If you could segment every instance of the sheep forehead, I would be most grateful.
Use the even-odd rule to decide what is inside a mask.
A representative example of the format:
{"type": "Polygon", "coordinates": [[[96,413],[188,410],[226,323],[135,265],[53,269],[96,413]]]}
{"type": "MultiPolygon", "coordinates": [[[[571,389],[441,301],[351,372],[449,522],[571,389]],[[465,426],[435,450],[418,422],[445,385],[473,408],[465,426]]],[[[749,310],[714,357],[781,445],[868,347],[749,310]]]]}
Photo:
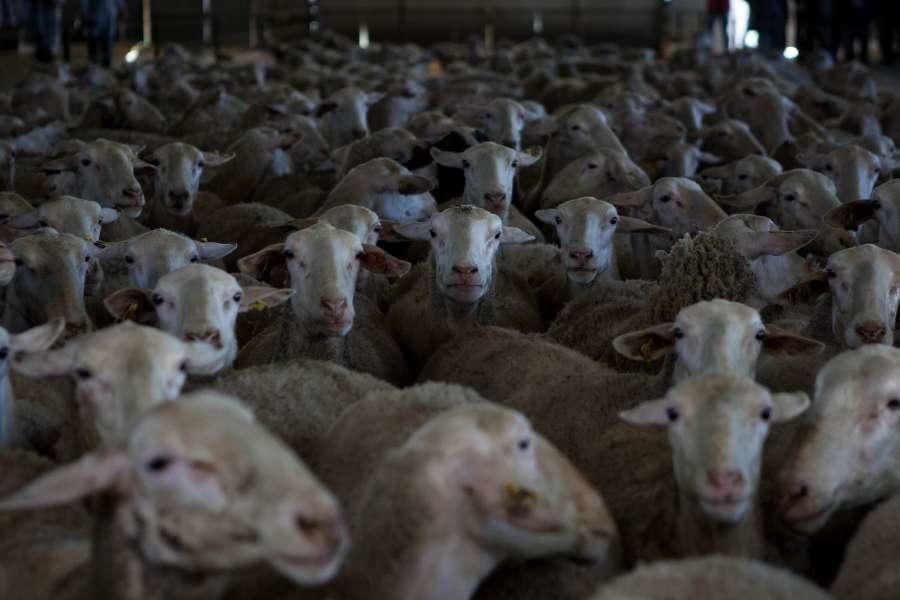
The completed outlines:
{"type": "Polygon", "coordinates": [[[373,228],[380,220],[376,212],[364,207],[355,205],[342,205],[331,208],[322,215],[322,219],[337,228],[348,231],[357,232],[361,230],[367,232],[373,228]]]}
{"type": "Polygon", "coordinates": [[[61,256],[66,255],[71,256],[75,255],[79,256],[86,252],[93,255],[93,247],[80,238],[70,234],[50,233],[38,233],[31,235],[25,236],[14,241],[11,246],[14,255],[25,259],[55,261],[61,256]]]}
{"type": "Polygon", "coordinates": [[[432,218],[432,223],[449,231],[456,230],[466,230],[478,228],[493,229],[499,228],[502,223],[498,216],[478,207],[467,205],[461,205],[448,208],[442,212],[434,215],[432,218]]]}
{"type": "Polygon", "coordinates": [[[767,217],[757,215],[745,214],[731,215],[725,219],[716,226],[716,233],[721,237],[725,237],[736,239],[745,235],[749,232],[764,232],[777,231],[778,227],[767,217]]]}
{"type": "Polygon", "coordinates": [[[721,299],[699,302],[681,310],[676,317],[676,323],[683,324],[699,324],[724,323],[762,326],[762,319],[756,310],[743,304],[721,299]]]}
{"type": "Polygon", "coordinates": [[[419,430],[415,436],[417,445],[433,446],[440,449],[465,447],[483,453],[489,453],[501,444],[515,436],[527,435],[531,433],[531,425],[524,416],[514,411],[485,403],[478,403],[453,408],[434,418],[419,430]]]}
{"type": "Polygon", "coordinates": [[[657,198],[666,194],[672,194],[687,198],[698,193],[703,194],[702,190],[697,183],[684,178],[665,177],[658,180],[654,186],[654,194],[657,198]]]}
{"type": "Polygon", "coordinates": [[[48,215],[59,214],[65,215],[86,214],[89,216],[99,217],[101,210],[99,203],[70,196],[64,196],[60,198],[40,205],[39,210],[42,214],[48,215]]]}
{"type": "Polygon", "coordinates": [[[556,208],[568,217],[576,217],[586,218],[592,215],[604,219],[607,217],[611,218],[618,214],[616,208],[607,202],[591,197],[582,197],[566,201],[556,208]]]}
{"type": "Polygon", "coordinates": [[[710,375],[689,378],[669,391],[669,398],[678,404],[679,408],[688,416],[695,414],[722,414],[722,410],[728,413],[738,412],[743,413],[770,402],[770,395],[767,390],[750,379],[724,375],[710,375]]]}
{"type": "Polygon", "coordinates": [[[510,163],[517,157],[517,152],[511,148],[492,142],[483,142],[467,149],[463,154],[468,159],[475,161],[485,161],[490,160],[501,161],[505,159],[510,163]]]}
{"type": "Polygon", "coordinates": [[[816,390],[816,401],[813,405],[819,404],[821,395],[824,398],[834,396],[839,386],[845,386],[859,384],[865,386],[878,380],[900,383],[900,350],[886,345],[865,345],[858,349],[841,353],[828,362],[822,369],[817,377],[816,390]]]}
{"type": "Polygon", "coordinates": [[[900,270],[900,255],[872,244],[865,244],[860,246],[845,249],[831,255],[828,260],[828,267],[835,269],[844,269],[849,270],[864,264],[870,264],[879,271],[895,271],[900,270]]]}
{"type": "Polygon", "coordinates": [[[352,233],[335,227],[328,223],[320,221],[319,223],[305,229],[290,234],[285,242],[285,246],[299,253],[310,253],[313,257],[322,254],[328,249],[334,251],[342,249],[349,253],[358,250],[361,246],[360,239],[352,233]]]}
{"type": "Polygon", "coordinates": [[[182,253],[186,254],[196,250],[196,243],[189,238],[177,233],[162,229],[156,229],[136,237],[129,241],[128,246],[129,250],[138,254],[148,254],[165,250],[175,253],[182,253]]]}
{"type": "Polygon", "coordinates": [[[128,324],[122,324],[91,333],[76,339],[73,350],[84,358],[84,362],[95,368],[101,368],[121,376],[125,374],[119,368],[124,365],[139,367],[147,365],[163,367],[179,362],[185,354],[185,346],[177,339],[161,331],[147,327],[128,324]]]}
{"type": "Polygon", "coordinates": [[[239,288],[237,281],[232,275],[218,268],[203,264],[191,263],[175,271],[169,273],[160,278],[157,284],[157,289],[179,289],[195,283],[203,285],[207,289],[230,290],[239,288]]]}
{"type": "Polygon", "coordinates": [[[155,154],[162,160],[173,163],[180,160],[195,161],[200,157],[201,151],[192,145],[179,142],[175,142],[167,144],[156,150],[155,154]]]}

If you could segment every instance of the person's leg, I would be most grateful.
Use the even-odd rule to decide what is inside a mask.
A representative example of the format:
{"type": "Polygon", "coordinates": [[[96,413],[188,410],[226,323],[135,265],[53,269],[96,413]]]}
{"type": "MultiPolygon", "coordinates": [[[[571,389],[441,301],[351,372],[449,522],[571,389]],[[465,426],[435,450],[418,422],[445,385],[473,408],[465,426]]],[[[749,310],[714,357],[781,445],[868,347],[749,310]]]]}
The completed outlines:
{"type": "Polygon", "coordinates": [[[85,37],[85,39],[87,45],[89,62],[92,64],[98,64],[98,50],[97,39],[93,35],[89,35],[85,37]]]}
{"type": "Polygon", "coordinates": [[[101,60],[102,60],[101,64],[107,68],[111,67],[112,57],[112,41],[110,36],[103,36],[100,41],[101,45],[101,54],[102,52],[101,60]]]}
{"type": "Polygon", "coordinates": [[[728,31],[728,13],[726,12],[720,14],[718,19],[721,27],[722,35],[723,49],[727,52],[729,51],[730,47],[728,31]]]}

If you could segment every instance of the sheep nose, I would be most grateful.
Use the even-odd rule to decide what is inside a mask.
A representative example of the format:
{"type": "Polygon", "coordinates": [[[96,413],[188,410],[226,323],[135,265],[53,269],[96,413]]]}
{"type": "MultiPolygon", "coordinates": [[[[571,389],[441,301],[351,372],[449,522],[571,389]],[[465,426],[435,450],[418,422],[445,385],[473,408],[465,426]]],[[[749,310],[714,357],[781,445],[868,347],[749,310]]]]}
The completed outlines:
{"type": "Polygon", "coordinates": [[[886,334],[886,329],[883,324],[872,321],[867,321],[857,325],[855,330],[859,337],[866,343],[873,344],[882,342],[886,334]]]}
{"type": "Polygon", "coordinates": [[[138,188],[126,188],[122,190],[122,194],[127,197],[138,197],[142,196],[142,192],[141,188],[137,187],[138,188]]]}
{"type": "Polygon", "coordinates": [[[741,472],[737,470],[709,470],[707,473],[707,481],[714,489],[720,492],[725,492],[732,491],[742,484],[744,478],[741,472]]]}
{"type": "Polygon", "coordinates": [[[335,319],[342,319],[346,310],[348,304],[346,298],[321,298],[321,305],[327,315],[335,319]]]}
{"type": "Polygon", "coordinates": [[[342,522],[339,516],[334,518],[318,518],[301,513],[297,513],[294,518],[294,523],[297,531],[315,545],[321,548],[325,548],[329,551],[333,551],[337,549],[341,543],[343,527],[342,522]]]}
{"type": "Polygon", "coordinates": [[[783,491],[778,500],[778,508],[780,512],[786,512],[799,503],[809,497],[810,493],[809,485],[802,481],[795,481],[786,484],[783,491]]]}
{"type": "Polygon", "coordinates": [[[205,329],[207,330],[189,331],[184,334],[185,341],[201,341],[206,342],[216,347],[221,347],[221,332],[217,329],[205,329]]]}
{"type": "Polygon", "coordinates": [[[465,265],[457,264],[452,267],[452,271],[457,274],[462,275],[472,275],[477,274],[479,270],[477,266],[473,265],[465,265]]]}
{"type": "Polygon", "coordinates": [[[484,194],[484,198],[488,203],[501,204],[506,200],[506,193],[499,191],[494,191],[492,192],[487,192],[484,194]]]}
{"type": "Polygon", "coordinates": [[[186,190],[177,191],[173,190],[169,190],[169,196],[172,200],[179,201],[186,201],[189,197],[189,192],[186,190]]]}
{"type": "Polygon", "coordinates": [[[570,257],[578,262],[578,264],[582,264],[586,263],[589,259],[593,258],[594,254],[593,249],[578,248],[572,249],[569,253],[570,257]]]}

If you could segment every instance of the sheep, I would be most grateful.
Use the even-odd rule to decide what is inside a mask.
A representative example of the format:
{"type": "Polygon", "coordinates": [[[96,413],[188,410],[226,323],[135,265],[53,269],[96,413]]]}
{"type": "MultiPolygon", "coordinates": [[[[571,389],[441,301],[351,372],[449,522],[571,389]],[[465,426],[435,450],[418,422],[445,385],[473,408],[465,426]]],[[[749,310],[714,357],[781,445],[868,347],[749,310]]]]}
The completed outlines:
{"type": "Polygon", "coordinates": [[[900,550],[897,545],[898,535],[897,517],[900,512],[900,498],[894,497],[875,509],[862,524],[847,548],[844,560],[837,578],[831,586],[831,590],[835,597],[841,600],[888,600],[896,597],[900,591],[900,581],[897,574],[896,559],[900,550]]]}
{"type": "Polygon", "coordinates": [[[706,117],[715,113],[716,109],[714,105],[694,97],[682,96],[666,103],[663,110],[669,115],[679,120],[686,129],[687,133],[691,135],[697,134],[703,128],[703,122],[706,117]]]}
{"type": "Polygon", "coordinates": [[[421,83],[409,77],[399,77],[392,81],[387,81],[381,88],[385,95],[377,102],[370,107],[367,116],[371,129],[377,131],[384,128],[395,127],[404,127],[408,122],[427,108],[428,102],[428,91],[421,83]]]}
{"type": "Polygon", "coordinates": [[[235,156],[201,151],[193,146],[178,142],[164,145],[154,150],[149,159],[150,163],[157,167],[153,183],[154,195],[145,220],[147,227],[172,229],[190,235],[196,227],[194,220],[194,214],[206,214],[207,206],[198,205],[201,200],[199,185],[206,169],[215,169],[229,163],[235,156]]]}
{"type": "Polygon", "coordinates": [[[589,600],[688,600],[692,598],[715,598],[719,600],[745,600],[750,597],[759,600],[829,600],[831,596],[811,583],[789,571],[770,566],[758,561],[715,555],[705,557],[670,561],[661,561],[639,567],[630,573],[622,576],[601,587],[589,600]]]}
{"type": "Polygon", "coordinates": [[[433,148],[431,153],[436,163],[444,166],[463,170],[465,177],[465,185],[462,198],[455,202],[479,207],[499,216],[504,225],[510,225],[526,231],[541,242],[544,238],[539,230],[512,205],[514,190],[514,182],[517,169],[535,164],[540,158],[540,150],[533,153],[519,151],[491,142],[485,142],[471,147],[460,153],[452,153],[433,148]]]}
{"type": "Polygon", "coordinates": [[[643,164],[653,160],[666,158],[666,152],[672,144],[685,141],[686,128],[680,121],[661,112],[649,110],[635,112],[626,112],[615,115],[613,122],[613,127],[626,150],[631,157],[638,162],[643,164]]]}
{"type": "Polygon", "coordinates": [[[839,511],[865,506],[900,492],[900,465],[897,458],[900,441],[892,429],[900,404],[896,400],[897,368],[900,363],[900,350],[882,345],[870,345],[839,354],[824,365],[816,376],[813,407],[798,424],[796,441],[779,458],[780,469],[778,503],[780,516],[794,529],[808,534],[819,530],[839,511]]]}
{"type": "Polygon", "coordinates": [[[221,89],[215,89],[198,96],[191,105],[187,107],[180,120],[172,126],[173,131],[179,132],[183,135],[194,133],[208,132],[213,129],[220,128],[232,130],[239,126],[241,118],[248,108],[247,103],[221,89]]]}
{"type": "Polygon", "coordinates": [[[15,190],[16,157],[17,153],[15,148],[11,143],[4,141],[0,141],[0,189],[5,190],[15,190]]]}
{"type": "Polygon", "coordinates": [[[626,560],[635,561],[718,553],[749,558],[774,558],[766,543],[758,494],[763,446],[771,423],[787,422],[809,407],[809,397],[803,392],[774,394],[748,378],[732,375],[699,375],[683,380],[660,399],[648,401],[620,414],[625,423],[608,428],[595,442],[593,465],[585,473],[604,490],[621,529],[626,560]],[[635,430],[633,425],[667,425],[671,455],[660,432],[635,430]],[[621,473],[630,473],[624,481],[621,473]],[[656,507],[649,515],[647,507],[656,507]]]}
{"type": "Polygon", "coordinates": [[[59,198],[43,203],[33,210],[16,216],[9,221],[11,227],[24,229],[51,227],[61,233],[68,233],[93,243],[99,241],[103,226],[115,222],[119,217],[119,213],[115,209],[102,207],[99,203],[70,196],[63,196],[59,198]]]}
{"type": "Polygon", "coordinates": [[[771,179],[782,174],[783,169],[780,163],[773,159],[763,156],[752,154],[720,166],[708,167],[699,172],[695,178],[703,186],[714,186],[712,191],[720,195],[734,195],[743,193],[759,186],[771,179]]]}
{"type": "MultiPolygon", "coordinates": [[[[714,226],[726,217],[726,213],[710,198],[705,194],[696,182],[685,178],[666,177],[657,180],[650,186],[634,192],[618,194],[609,197],[605,200],[618,208],[627,208],[636,217],[671,230],[676,239],[688,233],[695,233],[714,226]]],[[[641,276],[646,279],[653,278],[658,275],[658,265],[654,259],[656,250],[667,249],[670,243],[662,243],[659,239],[646,236],[635,236],[631,238],[634,257],[638,264],[641,276]]]]}
{"type": "Polygon", "coordinates": [[[583,196],[592,196],[600,198],[624,192],[633,191],[649,186],[651,182],[646,173],[624,153],[613,149],[601,148],[575,159],[559,171],[546,188],[540,200],[540,209],[554,208],[566,201],[583,196]]]}
{"type": "Polygon", "coordinates": [[[431,255],[426,266],[409,276],[408,283],[401,283],[397,291],[397,299],[390,309],[387,316],[391,331],[417,366],[421,366],[439,345],[454,335],[470,327],[482,325],[508,326],[525,332],[542,330],[543,326],[535,298],[525,282],[517,274],[496,268],[496,255],[501,244],[513,244],[531,241],[531,236],[516,227],[504,227],[497,215],[469,205],[449,207],[428,221],[396,225],[396,232],[410,239],[431,242],[431,255]]]}
{"type": "Polygon", "coordinates": [[[128,319],[147,324],[157,323],[162,330],[187,341],[204,341],[213,346],[219,353],[218,359],[207,364],[203,370],[196,369],[194,374],[212,376],[230,368],[239,351],[235,333],[235,325],[239,313],[278,306],[289,299],[294,290],[261,286],[241,287],[233,276],[219,269],[204,264],[189,264],[159,278],[152,289],[137,287],[124,288],[106,297],[104,303],[108,311],[119,320],[128,319]]]}
{"type": "Polygon", "coordinates": [[[810,168],[824,173],[834,182],[838,197],[842,202],[846,202],[870,198],[883,170],[888,173],[893,166],[891,161],[855,144],[842,146],[824,154],[802,154],[798,156],[798,161],[810,168]]]}
{"type": "Polygon", "coordinates": [[[165,133],[167,126],[166,119],[158,109],[142,96],[130,90],[120,89],[113,89],[110,93],[94,99],[79,123],[81,128],[100,128],[121,129],[160,134],[165,133]]]}
{"type": "Polygon", "coordinates": [[[421,163],[424,156],[426,164],[432,162],[428,156],[426,147],[408,130],[400,128],[390,128],[377,131],[366,137],[355,141],[342,149],[343,158],[340,162],[335,174],[335,179],[340,180],[353,168],[370,160],[381,157],[387,157],[409,168],[414,168],[414,163],[421,163]]]}
{"type": "MultiPolygon", "coordinates": [[[[470,598],[480,582],[506,558],[526,559],[566,553],[596,563],[604,561],[616,545],[616,529],[600,498],[550,444],[533,432],[526,419],[513,411],[481,402],[462,404],[443,411],[421,425],[421,409],[408,392],[395,399],[409,406],[409,410],[392,409],[402,426],[374,442],[374,450],[382,455],[356,495],[345,500],[354,543],[345,568],[334,583],[340,597],[348,599],[373,597],[470,598]],[[462,564],[460,557],[481,556],[478,566],[462,564]],[[448,536],[459,542],[450,548],[445,543],[448,536]],[[488,523],[503,523],[499,530],[488,523]],[[423,556],[434,556],[434,560],[419,560],[423,556]]],[[[335,426],[336,433],[362,422],[371,424],[374,398],[349,409],[335,426]]],[[[427,400],[426,411],[441,410],[440,402],[427,400]]],[[[334,457],[341,456],[342,450],[331,445],[334,457]]],[[[342,437],[355,446],[358,436],[342,437]]]]}
{"type": "Polygon", "coordinates": [[[354,234],[335,227],[324,221],[287,236],[285,242],[270,246],[238,261],[241,272],[261,279],[265,273],[278,273],[277,280],[286,283],[288,278],[295,292],[291,300],[291,312],[255,338],[239,353],[235,366],[239,368],[292,358],[304,357],[330,360],[402,385],[409,377],[406,362],[388,330],[386,322],[374,303],[361,296],[355,296],[357,273],[361,268],[399,278],[409,270],[410,265],[391,256],[376,246],[365,244],[354,234]]]}
{"type": "Polygon", "coordinates": [[[664,151],[665,159],[663,170],[664,176],[694,178],[702,164],[716,164],[722,162],[719,157],[710,153],[702,151],[698,146],[684,141],[676,141],[667,146],[664,151]]]}
{"type": "MultiPolygon", "coordinates": [[[[120,447],[104,452],[95,452],[50,471],[0,501],[0,512],[61,506],[98,494],[94,514],[93,552],[86,552],[81,563],[54,583],[52,598],[62,593],[79,599],[101,596],[126,597],[136,590],[160,597],[197,595],[219,599],[229,584],[219,573],[265,562],[299,586],[321,585],[336,576],[350,544],[338,502],[295,455],[254,420],[252,414],[235,399],[215,392],[201,392],[159,406],[142,417],[120,447]],[[184,578],[184,570],[195,575],[184,578]]],[[[7,571],[0,580],[10,585],[3,593],[11,593],[22,572],[7,571]]],[[[71,532],[60,532],[60,542],[66,542],[71,532]]]]}
{"type": "Polygon", "coordinates": [[[365,137],[369,134],[367,115],[369,108],[382,99],[385,95],[380,92],[365,92],[359,89],[347,87],[337,91],[320,103],[317,112],[320,130],[333,150],[346,145],[357,139],[365,137]]]}
{"type": "Polygon", "coordinates": [[[399,222],[418,221],[429,217],[438,209],[434,198],[429,192],[435,184],[427,178],[413,174],[403,166],[389,158],[382,157],[371,160],[352,169],[338,182],[328,195],[325,201],[313,215],[318,216],[333,207],[348,204],[362,206],[376,212],[380,218],[399,222]]]}
{"type": "Polygon", "coordinates": [[[725,119],[713,125],[705,127],[699,132],[701,143],[701,148],[721,158],[724,162],[735,161],[750,155],[757,155],[766,156],[767,153],[746,122],[736,119],[725,119]]]}
{"type": "Polygon", "coordinates": [[[900,183],[896,180],[889,180],[874,189],[871,198],[847,201],[833,208],[825,214],[824,219],[827,224],[852,231],[856,230],[861,226],[873,220],[877,226],[877,244],[881,247],[895,252],[900,251],[900,219],[897,212],[900,207],[900,183]]]}

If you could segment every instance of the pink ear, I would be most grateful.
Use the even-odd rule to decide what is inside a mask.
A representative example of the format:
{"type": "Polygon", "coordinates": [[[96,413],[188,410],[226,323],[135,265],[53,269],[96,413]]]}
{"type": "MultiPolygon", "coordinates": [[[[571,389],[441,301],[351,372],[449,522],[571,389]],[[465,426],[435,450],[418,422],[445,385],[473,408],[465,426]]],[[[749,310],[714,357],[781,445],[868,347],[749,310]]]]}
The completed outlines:
{"type": "Polygon", "coordinates": [[[410,263],[396,258],[392,256],[376,246],[367,244],[363,244],[363,252],[361,258],[362,266],[369,271],[375,273],[384,274],[390,277],[401,277],[407,273],[411,267],[410,263]]]}
{"type": "Polygon", "coordinates": [[[0,510],[13,510],[46,508],[65,504],[78,500],[94,493],[110,489],[118,484],[122,484],[131,467],[129,459],[125,451],[110,453],[95,452],[86,455],[77,461],[53,470],[31,482],[14,494],[0,501],[0,510]]]}

